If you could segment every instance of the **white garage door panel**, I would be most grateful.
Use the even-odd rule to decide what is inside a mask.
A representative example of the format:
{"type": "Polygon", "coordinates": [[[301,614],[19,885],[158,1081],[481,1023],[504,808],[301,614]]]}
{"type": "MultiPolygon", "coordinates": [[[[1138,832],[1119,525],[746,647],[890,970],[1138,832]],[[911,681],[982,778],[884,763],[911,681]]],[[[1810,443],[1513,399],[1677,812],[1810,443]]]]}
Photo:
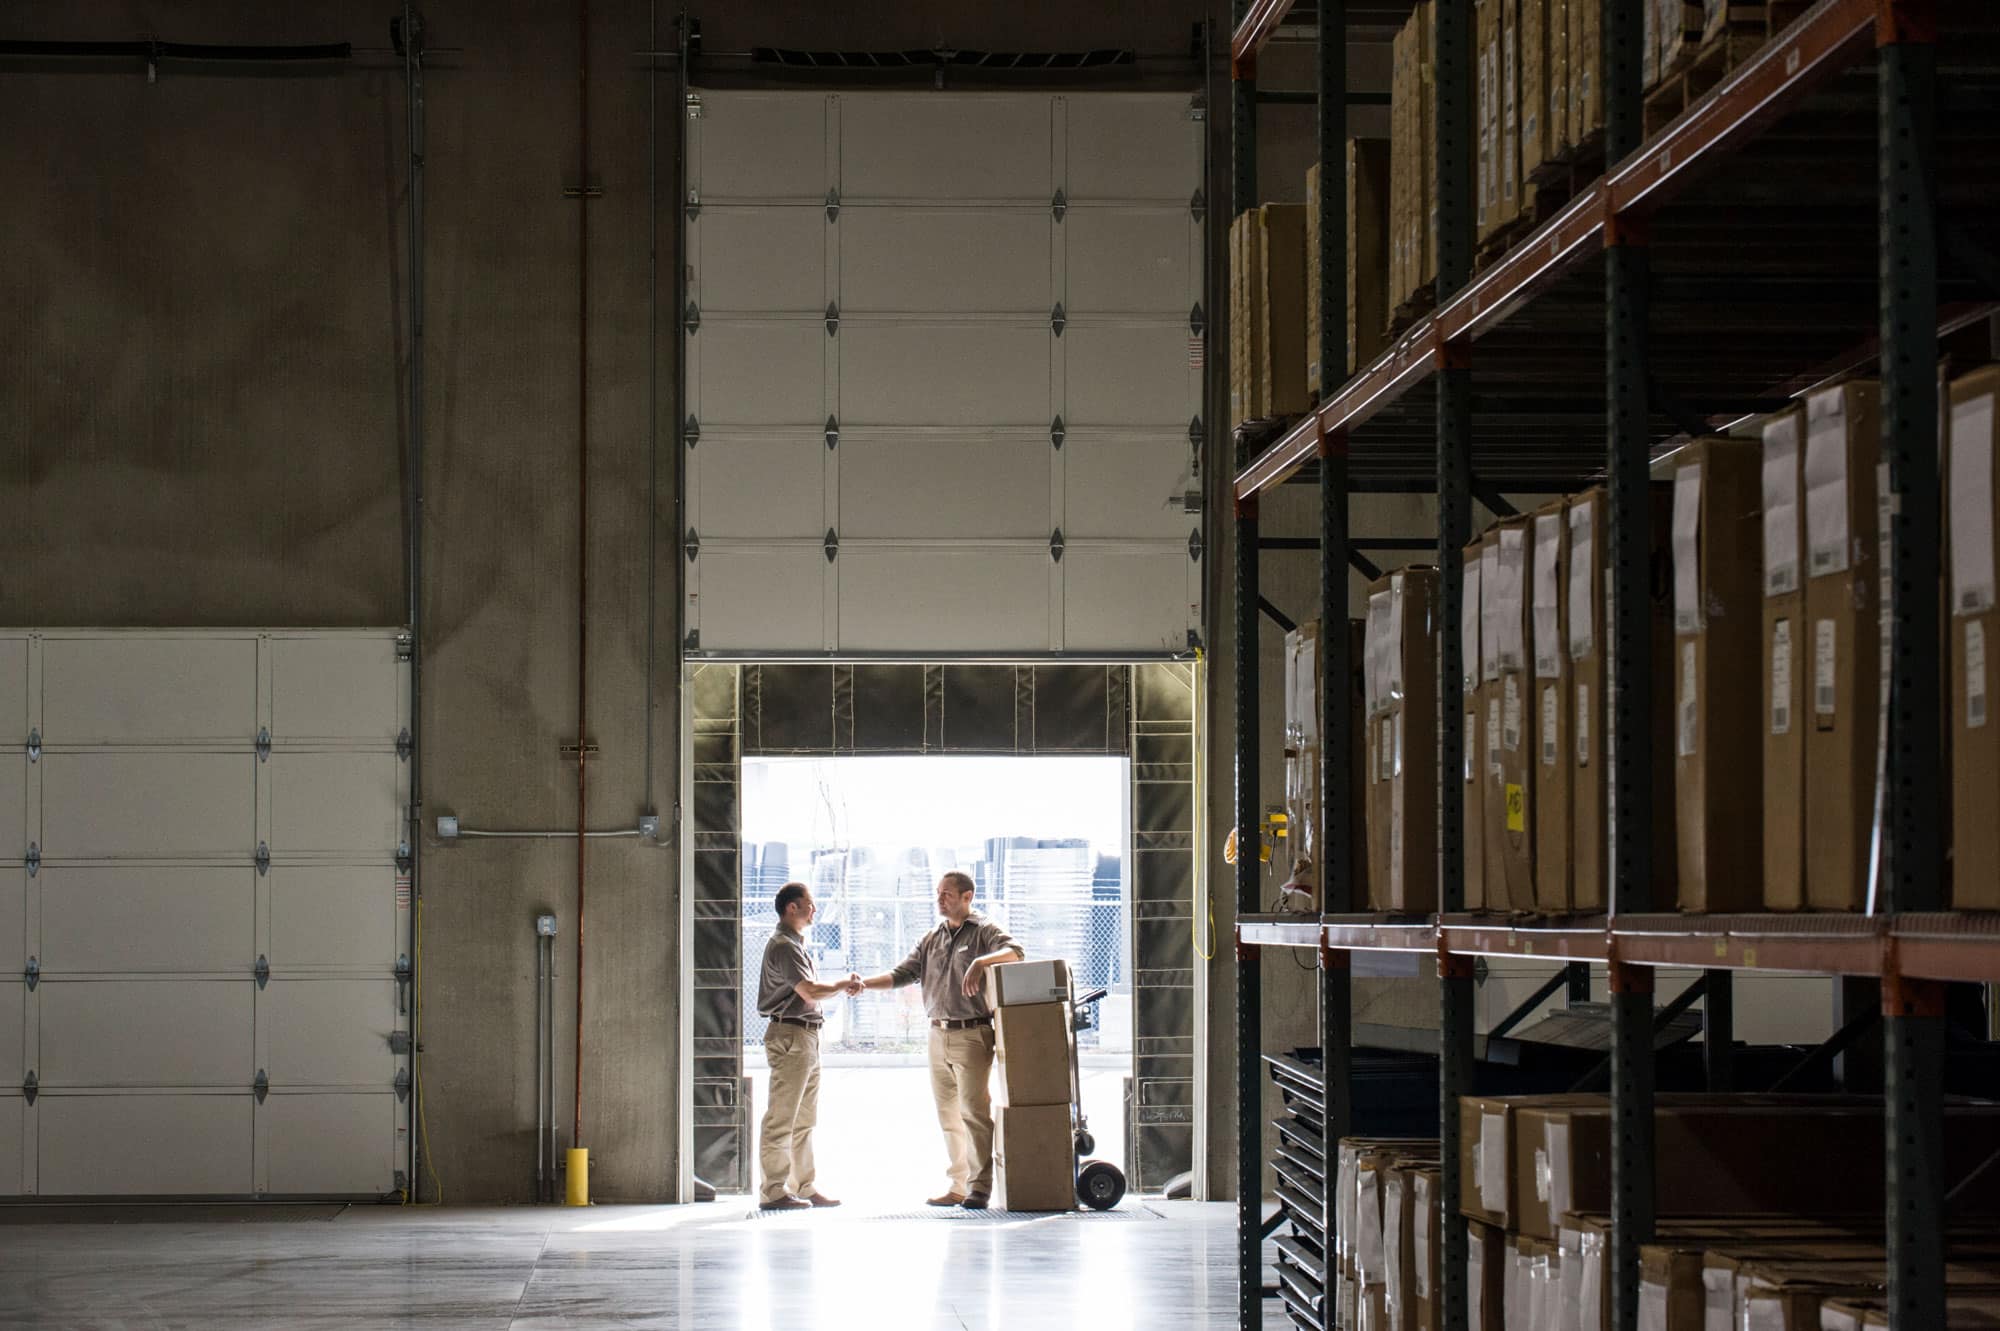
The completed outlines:
{"type": "Polygon", "coordinates": [[[348,854],[381,856],[393,851],[402,836],[398,793],[406,764],[393,753],[276,753],[271,758],[271,842],[274,854],[348,854]]]}
{"type": "Polygon", "coordinates": [[[18,860],[24,857],[26,845],[35,838],[29,835],[26,823],[26,794],[27,760],[22,750],[0,751],[0,860],[18,860]]]}
{"type": "Polygon", "coordinates": [[[273,1083],[292,1086],[387,1086],[393,1081],[398,1061],[387,1041],[396,1024],[396,986],[393,980],[286,979],[274,976],[263,995],[258,1019],[267,1025],[268,1072],[273,1083]]]}
{"type": "Polygon", "coordinates": [[[321,741],[372,742],[393,746],[407,720],[407,667],[397,661],[395,642],[389,635],[275,638],[270,646],[273,658],[273,737],[277,742],[321,741]]]}
{"type": "Polygon", "coordinates": [[[27,711],[27,666],[28,646],[25,637],[0,637],[0,744],[11,746],[24,743],[31,726],[27,711]]]}
{"type": "Polygon", "coordinates": [[[1050,560],[1046,551],[981,548],[947,549],[932,547],[859,549],[841,552],[841,639],[843,647],[864,651],[957,651],[1020,650],[1023,644],[1047,643],[1050,560]]]}
{"type": "Polygon", "coordinates": [[[51,1086],[249,1086],[255,1074],[253,1028],[254,980],[44,980],[39,987],[41,1081],[51,1086]]]}
{"type": "Polygon", "coordinates": [[[51,867],[41,871],[41,963],[49,972],[248,972],[256,960],[255,915],[256,872],[249,867],[51,867]]]}
{"type": "Polygon", "coordinates": [[[239,754],[137,752],[52,753],[43,755],[43,858],[85,859],[145,857],[250,859],[255,849],[255,756],[247,750],[239,754]]]}
{"type": "MultiPolygon", "coordinates": [[[[25,908],[27,881],[26,869],[19,867],[0,868],[0,966],[12,967],[15,961],[28,955],[30,950],[25,946],[26,932],[25,908]]],[[[4,1066],[0,1066],[0,1074],[4,1074],[4,1066]]]]}
{"type": "MultiPolygon", "coordinates": [[[[24,1013],[26,994],[25,984],[12,977],[0,985],[0,1076],[11,1082],[19,1080],[24,1069],[24,1013]]],[[[0,1132],[0,1158],[11,1154],[12,1143],[0,1132]]]]}
{"type": "Polygon", "coordinates": [[[1190,119],[1187,95],[1137,96],[1111,95],[1067,97],[1068,198],[1073,202],[1110,199],[1171,201],[1185,205],[1201,181],[1201,123],[1190,119]]]}
{"type": "Polygon", "coordinates": [[[242,1195],[252,1193],[252,1097],[245,1095],[44,1095],[37,1103],[40,1196],[171,1196],[197,1194],[242,1195]]]}
{"type": "Polygon", "coordinates": [[[1066,536],[1072,538],[1118,538],[1145,537],[1184,540],[1201,522],[1167,503],[1170,498],[1178,501],[1189,488],[1201,488],[1190,479],[1192,450],[1184,437],[1141,438],[1074,435],[1065,445],[1066,536]]]}
{"type": "Polygon", "coordinates": [[[1178,426],[1182,432],[1197,409],[1200,371],[1189,368],[1187,347],[1189,334],[1185,325],[1073,325],[1064,336],[1067,346],[1067,419],[1072,425],[1178,426]]]}
{"type": "Polygon", "coordinates": [[[1052,417],[1050,402],[1050,329],[1034,323],[853,323],[840,329],[842,421],[864,426],[1038,426],[1046,430],[1052,417]]]}
{"type": "Polygon", "coordinates": [[[1053,451],[1047,440],[974,437],[937,438],[863,437],[842,440],[841,534],[843,538],[1047,538],[1050,526],[1048,494],[1053,451]]]}
{"type": "Polygon", "coordinates": [[[306,866],[285,864],[274,866],[270,873],[271,965],[280,972],[301,967],[385,968],[406,949],[395,904],[394,869],[386,866],[306,866]]]}
{"type": "Polygon", "coordinates": [[[825,305],[825,248],[827,221],[822,207],[808,206],[705,209],[690,229],[690,261],[693,266],[692,297],[705,317],[712,312],[822,313],[825,305]]]}
{"type": "Polygon", "coordinates": [[[1187,630],[1195,624],[1190,606],[1197,593],[1200,564],[1191,560],[1185,548],[1168,547],[1158,552],[1073,549],[1064,557],[1068,573],[1065,610],[1066,646],[1072,650],[1110,650],[1137,646],[1140,650],[1185,651],[1187,630]]]}
{"type": "Polygon", "coordinates": [[[24,1097],[18,1094],[0,1093],[0,1196],[19,1196],[23,1190],[22,1163],[23,1153],[21,1148],[25,1103],[24,1097]]]}
{"type": "Polygon", "coordinates": [[[731,199],[787,199],[821,201],[827,186],[826,98],[813,95],[702,91],[702,118],[693,124],[695,147],[690,165],[697,174],[694,182],[704,202],[731,199]]]}
{"type": "Polygon", "coordinates": [[[823,428],[825,419],[825,356],[828,339],[823,321],[761,321],[729,322],[705,319],[696,334],[687,340],[690,385],[694,392],[694,413],[704,429],[712,425],[793,425],[823,428]]]}
{"type": "Polygon", "coordinates": [[[273,1092],[259,1110],[268,1150],[268,1191],[275,1195],[384,1194],[394,1190],[397,1159],[395,1147],[398,1105],[393,1093],[297,1095],[273,1092]]]}
{"type": "Polygon", "coordinates": [[[755,547],[704,548],[695,563],[693,612],[704,641],[757,650],[823,650],[825,645],[824,600],[825,555],[819,547],[755,547]]]}
{"type": "Polygon", "coordinates": [[[904,94],[844,95],[840,100],[842,200],[906,199],[911,200],[1012,199],[1046,204],[1054,192],[1051,165],[1051,101],[1046,97],[976,96],[927,97],[904,94]]]}
{"type": "Polygon", "coordinates": [[[1047,209],[982,211],[871,207],[853,207],[841,212],[841,306],[844,313],[886,311],[908,313],[959,311],[1047,313],[1054,303],[1051,286],[1050,215],[1047,209]]]}
{"type": "Polygon", "coordinates": [[[247,743],[257,735],[257,644],[254,637],[175,638],[136,635],[78,639],[53,637],[43,642],[43,735],[45,743],[58,744],[223,740],[247,743]]]}
{"type": "Polygon", "coordinates": [[[817,428],[751,433],[732,432],[725,438],[707,432],[688,460],[688,480],[695,499],[688,518],[702,537],[799,538],[823,536],[825,528],[826,444],[823,424],[817,428]]]}
{"type": "Polygon", "coordinates": [[[1166,212],[1072,208],[1067,217],[1067,310],[1076,316],[1106,313],[1139,313],[1186,317],[1195,301],[1191,247],[1195,233],[1185,211],[1166,212]]]}

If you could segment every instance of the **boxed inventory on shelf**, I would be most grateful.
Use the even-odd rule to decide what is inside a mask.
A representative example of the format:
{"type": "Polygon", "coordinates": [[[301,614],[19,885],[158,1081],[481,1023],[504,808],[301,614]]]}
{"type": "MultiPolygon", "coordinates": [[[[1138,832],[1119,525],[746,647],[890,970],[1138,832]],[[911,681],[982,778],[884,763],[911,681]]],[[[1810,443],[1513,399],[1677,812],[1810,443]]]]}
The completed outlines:
{"type": "Polygon", "coordinates": [[[1237,216],[1230,228],[1230,300],[1232,323],[1230,378],[1231,419],[1233,424],[1299,414],[1305,410],[1305,207],[1297,204],[1266,204],[1237,216]]]}
{"type": "Polygon", "coordinates": [[[1745,671],[1757,658],[1761,622],[1758,559],[1760,540],[1761,446],[1753,441],[1703,437],[1686,446],[1674,475],[1673,539],[1675,662],[1673,677],[1680,909],[1691,912],[1755,912],[1763,901],[1762,747],[1758,723],[1760,692],[1742,688],[1745,671]]]}
{"type": "Polygon", "coordinates": [[[1534,838],[1535,762],[1531,760],[1534,738],[1529,587],[1529,520],[1518,517],[1493,528],[1493,562],[1482,567],[1482,639],[1485,675],[1490,682],[1485,708],[1490,781],[1484,802],[1488,907],[1531,912],[1535,907],[1534,838]],[[1496,882],[1503,896],[1496,900],[1496,882]]]}
{"type": "Polygon", "coordinates": [[[1952,800],[1953,904],[1961,909],[2000,909],[2000,721],[1990,715],[1997,684],[1990,657],[2000,643],[2000,613],[1996,613],[1995,491],[2000,469],[1995,467],[1996,429],[2000,429],[2000,366],[1989,366],[1961,376],[1950,385],[1945,493],[1950,507],[1946,518],[1949,558],[1950,751],[1952,800]]]}
{"type": "Polygon", "coordinates": [[[1346,199],[1345,218],[1345,362],[1324,373],[1320,362],[1321,312],[1317,296],[1320,286],[1320,228],[1324,224],[1321,168],[1317,162],[1306,173],[1305,312],[1306,389],[1309,397],[1325,396],[1379,353],[1385,343],[1389,317],[1390,141],[1355,138],[1345,144],[1346,199]]]}
{"type": "Polygon", "coordinates": [[[1797,910],[1805,907],[1805,678],[1798,654],[1805,637],[1805,602],[1801,560],[1801,507],[1804,413],[1795,408],[1768,418],[1762,429],[1761,512],[1763,552],[1762,699],[1765,906],[1774,910],[1797,910]]]}
{"type": "Polygon", "coordinates": [[[1475,699],[1479,717],[1478,781],[1483,788],[1479,798],[1482,823],[1480,834],[1482,906],[1490,911],[1510,909],[1505,866],[1505,841],[1497,829],[1505,822],[1500,753],[1501,731],[1500,635],[1497,617],[1501,583],[1499,532],[1496,527],[1485,533],[1480,542],[1480,677],[1475,699]]]}
{"type": "Polygon", "coordinates": [[[1434,279],[1436,273],[1435,214],[1434,70],[1433,61],[1434,14],[1432,0],[1421,0],[1392,43],[1390,191],[1391,225],[1389,303],[1393,306],[1406,302],[1434,279]]]}
{"type": "MultiPolygon", "coordinates": [[[[1293,859],[1295,876],[1324,885],[1320,840],[1323,773],[1320,704],[1322,683],[1322,637],[1318,620],[1299,625],[1285,636],[1285,783],[1286,833],[1293,859]]],[[[1351,748],[1350,785],[1350,882],[1359,897],[1369,892],[1365,762],[1367,731],[1364,703],[1365,653],[1364,620],[1349,623],[1351,748]]]]}
{"type": "Polygon", "coordinates": [[[1569,553],[1567,503],[1558,501],[1532,514],[1530,566],[1532,638],[1534,740],[1529,765],[1534,770],[1534,900],[1538,910],[1558,915],[1574,908],[1571,866],[1572,762],[1571,730],[1574,718],[1565,597],[1569,553]]]}
{"type": "Polygon", "coordinates": [[[1435,611],[1438,582],[1435,568],[1413,567],[1391,573],[1371,584],[1364,654],[1370,739],[1367,806],[1371,905],[1380,910],[1419,913],[1436,910],[1436,788],[1434,755],[1436,740],[1436,656],[1435,611]]]}
{"type": "Polygon", "coordinates": [[[1479,688],[1481,683],[1483,542],[1474,542],[1462,551],[1461,643],[1462,647],[1463,768],[1462,837],[1464,872],[1464,901],[1468,910],[1482,910],[1486,905],[1483,801],[1485,786],[1479,688]]]}
{"type": "MultiPolygon", "coordinates": [[[[1876,1299],[1852,1299],[1844,1297],[1825,1301],[1821,1306],[1819,1331],[1888,1331],[1891,1321],[1887,1303],[1876,1299]]],[[[1995,1331],[2000,1328],[2000,1294],[1969,1294],[1947,1289],[1945,1319],[1941,1331],[1995,1331]]]]}

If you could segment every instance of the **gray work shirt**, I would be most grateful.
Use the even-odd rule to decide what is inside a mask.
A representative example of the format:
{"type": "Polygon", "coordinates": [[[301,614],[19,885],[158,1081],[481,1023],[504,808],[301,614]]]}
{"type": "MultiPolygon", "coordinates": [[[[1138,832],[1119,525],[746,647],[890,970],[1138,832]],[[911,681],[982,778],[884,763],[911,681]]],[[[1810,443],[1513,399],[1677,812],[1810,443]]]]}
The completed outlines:
{"type": "Polygon", "coordinates": [[[802,981],[816,981],[816,966],[806,948],[802,935],[780,925],[767,942],[763,956],[759,985],[757,1011],[766,1018],[784,1018],[818,1026],[824,1021],[817,1002],[801,998],[794,987],[802,981]]]}
{"type": "Polygon", "coordinates": [[[920,982],[927,1015],[934,1020],[963,1020],[991,1015],[983,993],[966,997],[962,982],[975,959],[1009,947],[1022,956],[1022,949],[1005,930],[975,910],[956,928],[944,920],[920,940],[910,955],[890,972],[894,988],[920,982]]]}

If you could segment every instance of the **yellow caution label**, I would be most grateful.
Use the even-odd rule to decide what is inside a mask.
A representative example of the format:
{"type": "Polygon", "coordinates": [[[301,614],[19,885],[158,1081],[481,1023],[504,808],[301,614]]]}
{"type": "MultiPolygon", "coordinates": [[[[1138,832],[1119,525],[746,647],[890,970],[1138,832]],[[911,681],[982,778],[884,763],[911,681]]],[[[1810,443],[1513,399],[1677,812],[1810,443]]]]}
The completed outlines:
{"type": "Polygon", "coordinates": [[[1525,799],[1523,785],[1510,783],[1505,786],[1506,829],[1511,832],[1525,832],[1525,799]]]}

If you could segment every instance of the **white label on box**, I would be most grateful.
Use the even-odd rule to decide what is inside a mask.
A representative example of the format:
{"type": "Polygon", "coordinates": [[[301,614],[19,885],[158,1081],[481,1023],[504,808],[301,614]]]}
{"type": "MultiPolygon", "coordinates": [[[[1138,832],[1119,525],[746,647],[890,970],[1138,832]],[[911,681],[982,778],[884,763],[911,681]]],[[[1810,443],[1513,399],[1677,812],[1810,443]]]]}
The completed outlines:
{"type": "Polygon", "coordinates": [[[1971,620],[1965,623],[1965,645],[1967,708],[1967,728],[1981,728],[1987,723],[1987,694],[1983,623],[1977,620],[1971,620]]]}
{"type": "Polygon", "coordinates": [[[1499,552],[1496,543],[1482,545],[1480,558],[1481,572],[1481,678],[1486,681],[1497,680],[1499,673],[1498,638],[1501,615],[1498,604],[1499,552]]]}
{"type": "Polygon", "coordinates": [[[1791,672],[1791,625],[1789,620],[1779,620],[1774,623],[1771,650],[1771,687],[1772,695],[1770,725],[1770,733],[1777,736],[1788,735],[1790,728],[1791,672]]]}
{"type": "Polygon", "coordinates": [[[1390,792],[1389,865],[1390,892],[1393,900],[1401,900],[1404,880],[1404,838],[1405,789],[1402,782],[1393,784],[1390,792]]]}
{"type": "Polygon", "coordinates": [[[1498,554],[1495,567],[1495,581],[1487,586],[1496,608],[1495,633],[1498,662],[1501,669],[1521,670],[1527,666],[1526,645],[1523,640],[1527,565],[1526,533],[1524,527],[1502,527],[1498,533],[1498,554]]]}
{"type": "Polygon", "coordinates": [[[1506,1120],[1503,1113],[1481,1112],[1478,1158],[1478,1183],[1481,1208],[1501,1217],[1507,1214],[1507,1179],[1509,1164],[1506,1137],[1506,1120]]]}
{"type": "Polygon", "coordinates": [[[1359,1219],[1355,1250],[1355,1265],[1362,1284],[1381,1283],[1383,1258],[1382,1231],[1382,1203],[1380,1195],[1380,1171],[1376,1169],[1362,1169],[1357,1178],[1359,1219]]]}
{"type": "Polygon", "coordinates": [[[1835,713],[1836,627],[1834,620],[1820,619],[1815,622],[1815,683],[1814,708],[1816,716],[1831,716],[1835,713]]]}
{"type": "Polygon", "coordinates": [[[1558,753],[1557,732],[1559,724],[1559,699],[1557,687],[1552,685],[1543,687],[1541,716],[1542,732],[1542,765],[1552,767],[1556,764],[1558,753]]]}
{"type": "Polygon", "coordinates": [[[1404,637],[1406,582],[1406,574],[1400,571],[1391,575],[1391,605],[1387,637],[1384,648],[1387,689],[1386,698],[1390,701],[1400,700],[1405,694],[1404,653],[1404,637]]]}
{"type": "Polygon", "coordinates": [[[1463,587],[1461,617],[1463,689],[1467,695],[1475,691],[1481,672],[1480,642],[1482,570],[1483,558],[1463,562],[1463,587]]]}
{"type": "Polygon", "coordinates": [[[1570,561],[1568,583],[1568,620],[1569,652],[1574,661],[1590,654],[1593,644],[1593,601],[1590,572],[1594,560],[1593,501],[1580,499],[1569,508],[1570,561]]]}
{"type": "Polygon", "coordinates": [[[1385,717],[1381,723],[1381,739],[1379,747],[1381,758],[1381,780],[1388,781],[1393,778],[1392,752],[1394,737],[1393,729],[1394,723],[1393,718],[1385,717]]]}
{"type": "Polygon", "coordinates": [[[1478,742],[1478,713],[1476,708],[1468,708],[1464,714],[1464,740],[1462,746],[1465,782],[1469,784],[1473,781],[1477,764],[1478,742]]]}
{"type": "Polygon", "coordinates": [[[1503,710],[1502,725],[1502,744],[1505,751],[1511,753],[1521,750],[1523,714],[1519,675],[1510,672],[1503,676],[1502,687],[1503,710]]]}
{"type": "Polygon", "coordinates": [[[1393,598],[1387,589],[1371,594],[1368,601],[1363,656],[1365,711],[1371,717],[1380,714],[1388,702],[1386,656],[1393,598]]]}
{"type": "Polygon", "coordinates": [[[1415,1192],[1415,1212],[1412,1224],[1415,1292],[1418,1299],[1427,1301],[1431,1296],[1431,1255],[1434,1243],[1433,1231],[1436,1224],[1436,1208],[1432,1203],[1427,1181],[1419,1176],[1414,1180],[1415,1192]]]}
{"type": "Polygon", "coordinates": [[[1489,774],[1497,780],[1501,774],[1500,751],[1499,746],[1501,727],[1501,704],[1499,698],[1489,698],[1486,722],[1486,749],[1489,774]]]}
{"type": "Polygon", "coordinates": [[[1681,757],[1691,757],[1696,753],[1697,731],[1697,691],[1696,642],[1689,640],[1681,644],[1681,672],[1678,713],[1678,739],[1677,754],[1681,757]]]}
{"type": "Polygon", "coordinates": [[[1953,611],[1958,614],[1978,613],[1995,605],[1993,453],[1994,396],[1987,394],[1955,404],[1951,409],[1948,494],[1953,611]]]}
{"type": "Polygon", "coordinates": [[[1571,1210],[1571,1173],[1569,1163],[1569,1126],[1565,1123],[1550,1121],[1545,1123],[1545,1148],[1550,1168],[1550,1185],[1547,1197],[1551,1220],[1556,1220],[1571,1210]]]}
{"type": "Polygon", "coordinates": [[[1702,624],[1699,555],[1699,532],[1701,489],[1701,467],[1698,462],[1680,467],[1675,476],[1673,498],[1672,547],[1674,570],[1675,627],[1677,632],[1697,632],[1702,624]]]}
{"type": "Polygon", "coordinates": [[[1562,649],[1559,620],[1560,594],[1559,569],[1563,526],[1561,513],[1541,514],[1536,518],[1533,562],[1532,617],[1533,621],[1535,670],[1538,677],[1553,678],[1560,674],[1562,649]]]}
{"type": "Polygon", "coordinates": [[[1590,709],[1590,690],[1588,684],[1579,682],[1575,687],[1575,737],[1576,765],[1581,768],[1588,768],[1591,746],[1590,709]]]}
{"type": "Polygon", "coordinates": [[[1667,1316],[1667,1290],[1666,1285],[1643,1280],[1640,1286],[1637,1325],[1638,1331],[1670,1331],[1667,1316]]]}
{"type": "Polygon", "coordinates": [[[1404,769],[1404,712],[1399,708],[1392,717],[1392,735],[1393,741],[1391,776],[1401,777],[1404,769]]]}
{"type": "Polygon", "coordinates": [[[1795,413],[1788,412],[1769,419],[1764,428],[1762,473],[1764,590],[1768,597],[1796,591],[1800,584],[1798,562],[1799,534],[1798,484],[1798,419],[1795,413]]]}
{"type": "Polygon", "coordinates": [[[1808,427],[1804,479],[1809,575],[1816,578],[1844,571],[1848,566],[1848,487],[1846,445],[1845,388],[1834,388],[1812,396],[1808,401],[1808,427]]]}

